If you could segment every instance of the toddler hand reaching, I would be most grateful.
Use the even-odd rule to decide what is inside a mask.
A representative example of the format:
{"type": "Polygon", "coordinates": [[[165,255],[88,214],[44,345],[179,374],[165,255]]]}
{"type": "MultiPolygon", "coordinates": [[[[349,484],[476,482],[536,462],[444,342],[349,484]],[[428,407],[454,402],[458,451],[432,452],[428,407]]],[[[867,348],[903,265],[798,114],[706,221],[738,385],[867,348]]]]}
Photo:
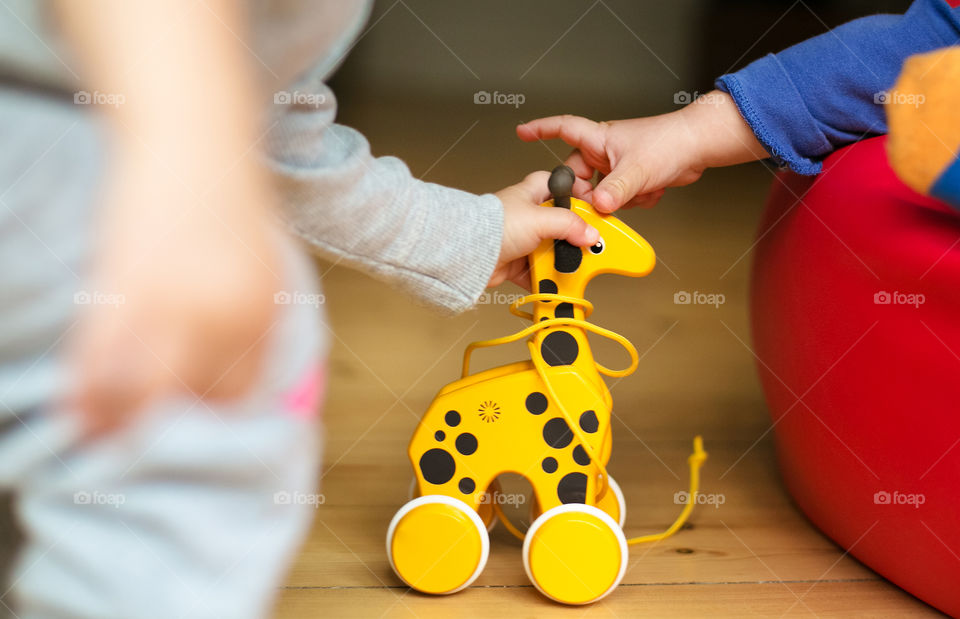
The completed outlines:
{"type": "Polygon", "coordinates": [[[650,117],[604,122],[596,122],[582,117],[567,115],[537,119],[516,127],[518,137],[526,142],[559,138],[575,149],[565,161],[582,181],[575,184],[573,193],[594,204],[599,212],[610,213],[624,206],[652,206],[662,197],[664,188],[686,185],[695,182],[706,168],[732,165],[765,158],[769,156],[739,112],[732,98],[726,93],[714,90],[678,111],[650,117]],[[597,171],[601,176],[599,183],[591,191],[589,181],[597,171]]]}

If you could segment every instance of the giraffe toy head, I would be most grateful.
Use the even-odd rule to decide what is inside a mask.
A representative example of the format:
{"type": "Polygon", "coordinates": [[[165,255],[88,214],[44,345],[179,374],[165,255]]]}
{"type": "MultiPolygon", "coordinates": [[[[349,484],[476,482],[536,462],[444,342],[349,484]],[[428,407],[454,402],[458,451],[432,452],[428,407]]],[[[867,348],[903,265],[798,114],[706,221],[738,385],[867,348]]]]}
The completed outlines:
{"type": "Polygon", "coordinates": [[[580,297],[591,279],[600,274],[611,273],[635,277],[649,275],[655,264],[655,254],[649,243],[616,216],[598,213],[589,202],[570,197],[574,177],[573,172],[566,166],[559,166],[552,171],[548,187],[555,198],[542,204],[543,208],[568,208],[600,232],[600,239],[596,245],[581,249],[562,240],[546,240],[530,256],[529,260],[534,292],[565,294],[580,297]]]}

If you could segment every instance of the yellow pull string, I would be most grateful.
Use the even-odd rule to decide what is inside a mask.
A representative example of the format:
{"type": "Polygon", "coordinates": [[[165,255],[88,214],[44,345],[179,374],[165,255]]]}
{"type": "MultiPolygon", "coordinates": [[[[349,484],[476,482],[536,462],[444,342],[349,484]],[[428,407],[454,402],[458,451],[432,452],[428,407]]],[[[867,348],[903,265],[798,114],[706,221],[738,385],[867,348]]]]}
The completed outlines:
{"type": "Polygon", "coordinates": [[[575,297],[553,293],[537,293],[524,296],[510,304],[509,311],[519,317],[533,320],[533,314],[519,310],[520,306],[533,302],[540,301],[555,301],[559,303],[564,302],[583,307],[585,317],[589,317],[593,312],[594,307],[592,303],[582,298],[575,297]]]}
{"type": "Polygon", "coordinates": [[[494,509],[501,522],[512,535],[522,542],[525,538],[525,534],[518,529],[504,513],[501,506],[494,501],[494,509]]]}
{"type": "MultiPolygon", "coordinates": [[[[552,318],[535,323],[513,334],[492,339],[472,342],[465,348],[461,379],[469,375],[470,359],[475,349],[501,345],[517,341],[543,329],[561,326],[574,326],[596,334],[616,342],[624,348],[630,357],[630,364],[626,369],[614,370],[595,362],[595,367],[601,373],[610,377],[624,377],[635,371],[639,362],[639,356],[636,349],[631,342],[621,335],[578,318],[552,318]]],[[[531,301],[540,300],[554,300],[579,304],[584,306],[586,311],[592,310],[592,305],[585,300],[561,295],[543,293],[524,297],[511,305],[511,311],[520,317],[533,318],[530,314],[516,310],[519,306],[531,301]]]]}
{"type": "Polygon", "coordinates": [[[701,436],[697,435],[694,439],[694,452],[687,458],[690,472],[688,501],[673,524],[661,533],[640,536],[628,539],[627,543],[631,545],[645,543],[662,540],[676,533],[688,519],[696,502],[696,497],[699,491],[700,470],[704,462],[708,457],[707,452],[703,450],[703,441],[701,436]]]}

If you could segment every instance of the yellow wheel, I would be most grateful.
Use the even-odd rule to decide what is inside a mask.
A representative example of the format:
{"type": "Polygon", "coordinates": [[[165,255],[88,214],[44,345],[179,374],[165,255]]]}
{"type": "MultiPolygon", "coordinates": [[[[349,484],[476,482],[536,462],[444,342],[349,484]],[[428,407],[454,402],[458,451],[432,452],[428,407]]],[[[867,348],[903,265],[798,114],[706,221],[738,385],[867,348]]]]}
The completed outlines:
{"type": "Polygon", "coordinates": [[[622,530],[609,515],[596,507],[580,504],[567,504],[551,508],[534,521],[527,533],[523,547],[523,559],[528,578],[541,593],[558,602],[574,605],[593,603],[610,593],[619,583],[625,571],[628,558],[628,547],[622,530]]]}
{"type": "Polygon", "coordinates": [[[625,523],[626,513],[626,507],[625,498],[621,488],[614,478],[609,478],[609,487],[607,491],[597,504],[600,509],[609,515],[617,522],[622,530],[625,523]]]}
{"type": "Polygon", "coordinates": [[[462,501],[442,495],[427,495],[408,502],[395,515],[389,526],[387,536],[387,554],[394,572],[409,586],[421,592],[435,594],[448,594],[456,592],[470,585],[483,570],[489,554],[489,538],[484,524],[478,514],[462,501]]]}

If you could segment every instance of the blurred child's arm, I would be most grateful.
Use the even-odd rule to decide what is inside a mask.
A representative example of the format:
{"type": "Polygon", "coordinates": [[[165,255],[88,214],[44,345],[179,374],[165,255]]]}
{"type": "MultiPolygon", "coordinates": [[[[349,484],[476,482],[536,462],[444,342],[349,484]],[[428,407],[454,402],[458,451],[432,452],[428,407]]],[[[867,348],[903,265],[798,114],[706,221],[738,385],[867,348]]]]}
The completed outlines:
{"type": "Polygon", "coordinates": [[[307,76],[292,87],[299,97],[277,104],[267,139],[268,163],[282,196],[287,216],[294,230],[330,261],[344,263],[397,285],[422,300],[447,311],[462,311],[472,306],[488,284],[493,286],[507,279],[523,284],[524,276],[518,260],[534,249],[543,238],[563,238],[580,247],[595,243],[597,234],[570,210],[538,208],[536,204],[547,197],[546,172],[496,194],[480,196],[415,179],[402,161],[394,157],[373,157],[366,139],[357,131],[334,123],[336,104],[334,96],[318,76],[307,76]]]}
{"type": "Polygon", "coordinates": [[[233,397],[246,391],[259,367],[264,333],[269,330],[274,310],[273,293],[282,284],[273,277],[278,268],[268,211],[274,199],[256,157],[244,157],[257,140],[256,115],[243,50],[233,36],[244,27],[235,2],[211,0],[202,5],[178,0],[97,0],[88,2],[60,1],[57,15],[82,63],[83,88],[122,97],[120,105],[99,107],[105,115],[110,147],[103,202],[99,206],[92,286],[124,297],[121,306],[91,305],[76,330],[74,346],[75,402],[98,425],[113,424],[155,397],[188,390],[198,397],[233,397]]]}

